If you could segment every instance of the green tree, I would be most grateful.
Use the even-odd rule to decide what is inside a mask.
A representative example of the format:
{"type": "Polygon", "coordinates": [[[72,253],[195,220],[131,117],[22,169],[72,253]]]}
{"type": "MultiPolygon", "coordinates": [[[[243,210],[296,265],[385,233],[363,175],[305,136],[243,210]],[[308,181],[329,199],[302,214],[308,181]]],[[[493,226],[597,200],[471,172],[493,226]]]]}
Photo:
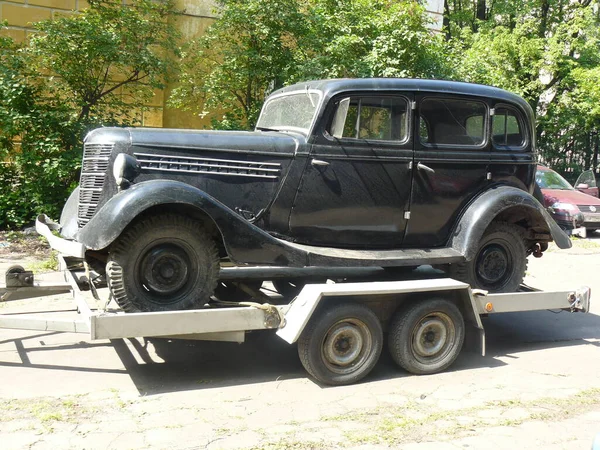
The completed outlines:
{"type": "Polygon", "coordinates": [[[416,1],[362,0],[343,1],[337,0],[313,0],[309,11],[310,35],[310,51],[304,51],[296,78],[302,79],[317,78],[355,77],[442,77],[447,75],[447,67],[443,52],[441,37],[430,29],[431,21],[424,8],[416,1]]]}
{"type": "Polygon", "coordinates": [[[186,51],[179,85],[170,100],[176,106],[201,114],[219,114],[226,110],[225,120],[214,124],[220,128],[252,128],[267,94],[276,88],[302,80],[339,77],[398,77],[407,76],[430,77],[443,74],[447,66],[442,50],[441,37],[429,29],[429,20],[422,6],[413,1],[369,0],[312,0],[305,2],[294,0],[221,0],[219,4],[219,17],[203,37],[191,44],[186,51]]]}
{"type": "Polygon", "coordinates": [[[179,87],[175,89],[170,100],[173,105],[200,114],[214,113],[226,113],[220,128],[251,128],[255,123],[266,93],[289,78],[294,70],[294,54],[307,30],[305,18],[297,0],[219,0],[217,10],[219,17],[202,37],[190,43],[183,52],[182,71],[179,80],[179,87]]]}
{"type": "Polygon", "coordinates": [[[56,218],[67,197],[76,184],[82,153],[82,139],[86,132],[97,126],[130,123],[135,119],[130,113],[134,106],[143,104],[152,94],[153,89],[161,88],[174,67],[176,33],[166,17],[174,11],[172,1],[135,0],[126,6],[121,3],[91,0],[89,9],[78,14],[36,24],[36,29],[41,31],[21,47],[8,38],[0,38],[0,167],[0,182],[13,188],[0,193],[0,228],[15,227],[31,222],[36,213],[44,212],[56,218]]]}
{"type": "Polygon", "coordinates": [[[31,57],[30,61],[41,74],[48,73],[45,82],[49,83],[52,95],[71,106],[77,113],[77,120],[88,121],[122,121],[133,104],[141,107],[153,94],[153,89],[163,89],[167,80],[176,67],[174,63],[178,54],[177,33],[168,17],[175,12],[172,0],[133,0],[129,6],[115,1],[89,0],[90,8],[77,15],[59,17],[52,21],[38,22],[35,27],[39,32],[30,40],[27,51],[31,57]]]}
{"type": "Polygon", "coordinates": [[[487,2],[483,19],[478,19],[473,4],[449,1],[446,10],[447,35],[455,66],[455,76],[461,80],[484,83],[508,89],[526,98],[538,115],[537,136],[542,159],[562,171],[581,170],[583,166],[597,165],[597,140],[598,122],[593,102],[598,96],[600,86],[597,69],[600,65],[600,48],[598,2],[561,0],[522,0],[516,1],[487,2]]]}

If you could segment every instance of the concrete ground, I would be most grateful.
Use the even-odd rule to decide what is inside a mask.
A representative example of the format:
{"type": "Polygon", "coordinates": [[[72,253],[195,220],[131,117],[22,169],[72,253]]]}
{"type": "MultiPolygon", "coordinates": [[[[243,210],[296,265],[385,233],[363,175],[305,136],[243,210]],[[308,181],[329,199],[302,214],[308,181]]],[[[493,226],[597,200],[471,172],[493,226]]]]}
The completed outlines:
{"type": "MultiPolygon", "coordinates": [[[[245,344],[146,339],[89,342],[80,334],[0,330],[0,447],[4,449],[103,449],[107,448],[230,449],[319,449],[324,448],[379,449],[467,449],[589,449],[596,433],[600,432],[600,309],[592,298],[592,315],[548,311],[505,314],[485,319],[487,356],[464,351],[448,372],[429,376],[412,376],[397,368],[385,351],[373,373],[361,384],[343,387],[324,387],[311,380],[303,370],[295,349],[268,332],[252,333],[245,344]]],[[[526,282],[537,288],[563,290],[589,284],[594,294],[600,292],[600,235],[577,241],[573,250],[550,250],[540,259],[531,258],[526,282]]],[[[0,313],[31,308],[55,310],[71,306],[63,295],[42,300],[0,304],[0,313]]],[[[3,255],[0,259],[0,271],[23,259],[23,255],[3,255]]]]}

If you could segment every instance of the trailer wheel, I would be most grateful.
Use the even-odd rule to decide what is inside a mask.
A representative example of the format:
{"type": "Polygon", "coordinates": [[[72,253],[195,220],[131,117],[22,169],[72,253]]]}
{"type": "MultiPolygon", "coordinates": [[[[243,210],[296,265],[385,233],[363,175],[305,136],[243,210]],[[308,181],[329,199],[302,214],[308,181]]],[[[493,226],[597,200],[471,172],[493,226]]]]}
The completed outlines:
{"type": "Polygon", "coordinates": [[[339,304],[322,311],[311,319],[298,341],[298,350],[301,361],[304,367],[310,375],[322,383],[330,385],[347,385],[357,382],[370,373],[378,360],[382,349],[383,335],[381,323],[373,311],[364,305],[356,304],[339,304]]]}
{"type": "MultiPolygon", "coordinates": [[[[241,289],[237,283],[228,281],[218,281],[214,294],[217,299],[224,301],[242,302],[250,299],[254,296],[241,289]]],[[[253,290],[259,290],[263,283],[261,280],[252,280],[250,281],[245,281],[241,282],[253,290]]]]}
{"type": "Polygon", "coordinates": [[[527,266],[527,256],[522,227],[502,222],[498,222],[490,225],[479,243],[479,247],[473,260],[462,263],[450,265],[450,276],[467,283],[474,287],[498,293],[503,292],[516,292],[523,280],[527,266]]]}
{"type": "Polygon", "coordinates": [[[430,374],[442,371],[453,363],[460,351],[464,342],[465,330],[464,320],[460,311],[454,303],[443,299],[433,299],[410,304],[396,313],[390,325],[389,342],[389,350],[394,361],[400,366],[409,372],[416,374],[430,374]]]}
{"type": "Polygon", "coordinates": [[[215,243],[200,223],[186,217],[168,214],[145,217],[123,233],[111,248],[107,265],[107,277],[110,290],[115,300],[123,310],[128,312],[147,311],[171,311],[200,307],[208,302],[216,286],[219,267],[217,249],[215,243]]]}

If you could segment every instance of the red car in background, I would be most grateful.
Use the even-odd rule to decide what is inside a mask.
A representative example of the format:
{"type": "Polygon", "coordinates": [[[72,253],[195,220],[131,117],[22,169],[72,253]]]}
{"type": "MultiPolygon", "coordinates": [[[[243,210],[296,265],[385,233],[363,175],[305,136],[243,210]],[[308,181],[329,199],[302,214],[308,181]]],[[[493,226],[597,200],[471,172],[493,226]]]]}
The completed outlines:
{"type": "MultiPolygon", "coordinates": [[[[580,192],[571,186],[564,178],[554,171],[544,166],[538,165],[536,173],[536,181],[542,192],[545,204],[552,216],[560,227],[566,230],[572,230],[581,227],[585,227],[588,232],[594,231],[600,228],[600,199],[584,193],[580,192]]],[[[586,183],[579,183],[580,186],[586,183]]]]}

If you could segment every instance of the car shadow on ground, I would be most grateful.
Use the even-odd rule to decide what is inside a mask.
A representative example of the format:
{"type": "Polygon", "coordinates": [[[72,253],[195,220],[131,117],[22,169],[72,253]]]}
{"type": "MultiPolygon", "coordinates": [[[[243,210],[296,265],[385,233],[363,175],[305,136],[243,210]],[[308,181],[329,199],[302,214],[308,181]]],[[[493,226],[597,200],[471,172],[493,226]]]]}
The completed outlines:
{"type": "MultiPolygon", "coordinates": [[[[169,392],[221,387],[303,378],[309,378],[299,360],[296,347],[285,343],[272,332],[264,331],[249,334],[247,342],[243,344],[163,339],[155,338],[112,341],[113,346],[140,393],[144,396],[169,392]]],[[[544,311],[533,311],[520,313],[505,313],[484,319],[487,346],[486,356],[482,356],[476,344],[464,350],[449,371],[458,371],[502,366],[506,363],[497,358],[512,355],[519,352],[569,346],[590,345],[589,339],[600,339],[600,315],[544,311]]],[[[395,366],[385,344],[381,359],[373,371],[364,382],[414,376],[395,366]]]]}
{"type": "MultiPolygon", "coordinates": [[[[271,331],[250,332],[244,344],[232,343],[153,338],[144,338],[95,342],[76,341],[57,345],[46,345],[43,338],[50,339],[57,333],[49,332],[20,335],[21,337],[1,340],[0,344],[14,343],[21,361],[1,361],[0,366],[23,366],[35,369],[54,369],[58,371],[89,372],[128,375],[141,395],[152,395],[164,393],[233,386],[296,379],[310,379],[300,363],[296,346],[287,344],[271,331]],[[114,349],[124,368],[103,367],[102,359],[88,366],[78,366],[76,358],[71,359],[68,365],[30,362],[31,353],[51,351],[67,352],[85,350],[101,350],[109,347],[114,349]]],[[[456,361],[447,371],[456,372],[481,368],[491,368],[505,365],[504,357],[512,357],[521,352],[585,345],[600,345],[600,315],[544,311],[497,314],[484,319],[487,347],[485,356],[481,356],[479,346],[473,343],[478,339],[470,339],[471,345],[464,349],[456,361]]],[[[414,376],[397,367],[392,360],[385,344],[382,356],[374,370],[363,383],[414,376]]]]}

